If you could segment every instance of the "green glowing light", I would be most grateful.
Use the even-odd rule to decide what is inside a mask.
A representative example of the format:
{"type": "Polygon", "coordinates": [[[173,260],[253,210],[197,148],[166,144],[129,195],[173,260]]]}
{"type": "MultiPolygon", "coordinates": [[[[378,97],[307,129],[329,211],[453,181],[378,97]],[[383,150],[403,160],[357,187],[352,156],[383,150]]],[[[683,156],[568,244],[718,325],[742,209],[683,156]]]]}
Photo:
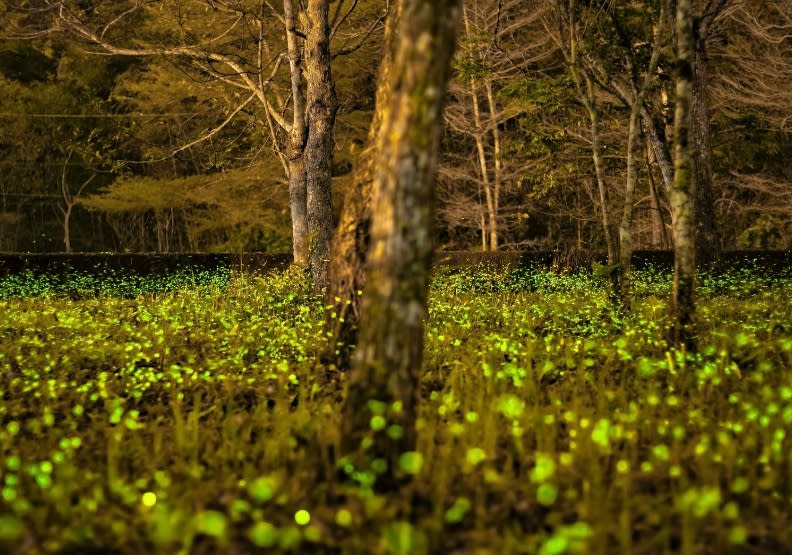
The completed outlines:
{"type": "Polygon", "coordinates": [[[310,514],[307,510],[301,509],[295,513],[294,518],[295,522],[299,525],[304,526],[310,522],[311,518],[310,514]]]}
{"type": "Polygon", "coordinates": [[[346,509],[341,509],[337,511],[335,518],[336,523],[341,526],[346,527],[350,526],[352,522],[352,515],[350,511],[346,509]]]}

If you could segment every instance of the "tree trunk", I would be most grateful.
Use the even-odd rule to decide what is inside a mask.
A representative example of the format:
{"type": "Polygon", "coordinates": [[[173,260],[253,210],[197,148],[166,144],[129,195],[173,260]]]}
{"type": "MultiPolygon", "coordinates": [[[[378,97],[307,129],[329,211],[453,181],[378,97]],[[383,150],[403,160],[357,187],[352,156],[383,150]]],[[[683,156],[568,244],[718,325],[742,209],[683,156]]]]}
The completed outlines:
{"type": "Polygon", "coordinates": [[[667,246],[665,223],[663,215],[663,209],[660,196],[660,192],[653,173],[652,167],[656,161],[653,149],[651,145],[651,141],[647,137],[647,171],[649,179],[652,228],[652,243],[653,247],[663,249],[667,246]]]}
{"type": "Polygon", "coordinates": [[[400,2],[391,7],[386,19],[382,58],[380,63],[375,100],[375,110],[368,134],[367,145],[356,164],[353,184],[345,196],[342,212],[333,238],[329,268],[329,285],[325,296],[326,304],[333,307],[325,323],[325,333],[328,340],[320,360],[333,373],[337,370],[349,370],[351,352],[357,342],[362,292],[365,288],[365,269],[370,240],[371,214],[371,195],[376,148],[380,141],[384,108],[390,101],[390,76],[397,29],[402,7],[400,2]]]}
{"type": "Polygon", "coordinates": [[[307,207],[307,188],[304,150],[307,138],[307,129],[305,117],[305,98],[302,85],[303,70],[302,65],[302,54],[298,40],[296,25],[296,13],[294,7],[294,0],[284,0],[284,20],[287,42],[287,50],[290,68],[293,114],[287,151],[290,205],[292,222],[294,264],[308,266],[309,234],[307,207]]]}
{"type": "Polygon", "coordinates": [[[381,132],[377,134],[372,200],[371,243],[366,274],[367,285],[362,306],[360,342],[355,353],[343,418],[343,453],[361,455],[364,461],[383,459],[388,468],[376,486],[380,489],[394,489],[403,477],[409,477],[409,469],[400,469],[401,456],[415,450],[418,387],[423,353],[423,327],[432,254],[432,237],[434,182],[442,109],[450,69],[459,12],[459,0],[400,0],[403,6],[390,71],[382,73],[389,79],[390,99],[381,109],[381,132]],[[371,426],[376,417],[383,425],[371,426]]]}
{"type": "Polygon", "coordinates": [[[331,184],[335,121],[338,103],[331,69],[330,34],[328,19],[329,0],[309,0],[307,10],[308,27],[305,48],[306,95],[307,99],[306,116],[308,131],[305,147],[306,192],[308,233],[311,243],[309,247],[309,263],[315,287],[320,291],[327,287],[330,244],[333,229],[331,184]]]}
{"type": "Polygon", "coordinates": [[[670,157],[665,139],[661,135],[656,122],[645,106],[641,111],[642,119],[646,133],[646,140],[651,150],[654,159],[657,163],[662,176],[664,189],[667,195],[669,193],[673,182],[673,163],[670,157]]]}
{"type": "Polygon", "coordinates": [[[578,41],[576,33],[576,24],[571,19],[569,31],[569,66],[579,97],[585,108],[589,118],[592,146],[592,158],[594,166],[601,212],[601,217],[608,258],[608,266],[616,263],[618,255],[608,207],[608,197],[601,156],[601,148],[599,128],[599,115],[596,103],[594,84],[589,75],[581,76],[581,71],[578,60],[578,41]]]}
{"type": "Polygon", "coordinates": [[[684,346],[691,350],[695,348],[694,332],[695,298],[695,231],[693,217],[696,184],[695,179],[695,168],[690,140],[693,64],[693,33],[690,0],[679,0],[677,6],[676,21],[678,73],[676,87],[676,102],[674,124],[674,179],[670,197],[675,260],[671,307],[672,320],[671,340],[675,345],[684,346]]]}
{"type": "Polygon", "coordinates": [[[68,254],[72,253],[71,237],[70,230],[70,220],[73,207],[73,204],[67,204],[66,208],[63,212],[63,224],[64,244],[65,252],[68,254]]]}
{"type": "MultiPolygon", "coordinates": [[[[498,251],[498,231],[497,224],[498,194],[493,183],[490,178],[490,170],[486,152],[485,137],[485,127],[483,123],[479,95],[479,84],[473,76],[468,82],[475,127],[474,136],[477,151],[481,186],[484,192],[487,216],[486,237],[483,242],[483,250],[498,251]]],[[[495,131],[492,138],[497,138],[497,126],[494,122],[495,114],[491,83],[489,77],[485,77],[488,81],[486,86],[490,109],[490,122],[494,124],[495,131]]],[[[472,36],[467,12],[463,4],[463,18],[466,36],[472,36]]],[[[486,131],[493,132],[493,126],[489,124],[486,131]]]]}
{"type": "Polygon", "coordinates": [[[694,156],[696,187],[694,210],[696,254],[698,263],[708,265],[718,259],[721,253],[720,238],[716,219],[713,186],[712,156],[708,92],[708,58],[706,50],[706,37],[698,36],[695,40],[691,110],[692,125],[691,134],[694,156]]]}
{"type": "MultiPolygon", "coordinates": [[[[632,101],[630,105],[630,114],[628,132],[627,177],[623,215],[619,231],[620,245],[621,301],[624,306],[629,307],[631,300],[631,261],[633,249],[633,223],[635,196],[638,178],[639,139],[641,133],[640,118],[647,92],[654,78],[661,52],[661,38],[666,19],[666,10],[665,5],[661,4],[659,19],[655,27],[652,55],[645,69],[642,81],[638,83],[636,74],[632,78],[632,101]]],[[[628,65],[632,68],[636,62],[631,60],[628,65]]]]}
{"type": "Polygon", "coordinates": [[[294,0],[284,0],[284,13],[292,91],[293,115],[287,152],[289,176],[290,204],[292,223],[294,264],[309,267],[316,289],[320,291],[327,287],[330,243],[333,228],[332,213],[331,171],[334,140],[333,134],[338,103],[331,69],[330,36],[328,12],[329,0],[309,0],[306,10],[307,27],[303,46],[296,27],[297,18],[294,0]]]}
{"type": "Polygon", "coordinates": [[[309,249],[307,211],[307,192],[305,160],[301,149],[290,148],[290,152],[288,164],[289,172],[288,178],[293,240],[293,263],[304,267],[308,267],[308,253],[309,249]]]}
{"type": "Polygon", "coordinates": [[[489,106],[490,116],[490,130],[493,140],[493,204],[494,206],[493,217],[491,221],[491,251],[497,251],[499,247],[499,236],[497,215],[499,211],[501,189],[503,182],[503,166],[501,140],[500,131],[498,127],[497,108],[495,100],[495,95],[492,84],[492,79],[488,77],[485,88],[489,106]]]}
{"type": "Polygon", "coordinates": [[[627,176],[622,217],[619,228],[619,263],[620,285],[619,289],[622,305],[629,308],[631,293],[630,286],[631,260],[633,249],[632,231],[635,199],[635,193],[637,182],[637,149],[640,132],[639,120],[640,98],[636,98],[635,103],[631,108],[628,131],[627,162],[627,176]]]}
{"type": "Polygon", "coordinates": [[[604,173],[602,165],[598,115],[596,107],[592,105],[589,109],[590,125],[592,141],[592,157],[594,166],[601,211],[601,216],[606,245],[608,260],[608,265],[615,264],[617,258],[616,247],[609,215],[607,188],[604,177],[604,173]]]}

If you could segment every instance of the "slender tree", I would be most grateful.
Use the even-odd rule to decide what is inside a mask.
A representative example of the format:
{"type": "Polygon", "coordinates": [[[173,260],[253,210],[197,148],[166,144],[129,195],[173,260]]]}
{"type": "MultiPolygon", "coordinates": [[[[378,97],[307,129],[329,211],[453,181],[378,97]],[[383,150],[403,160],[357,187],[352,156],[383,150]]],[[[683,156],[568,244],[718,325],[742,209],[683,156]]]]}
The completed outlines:
{"type": "Polygon", "coordinates": [[[69,149],[62,167],[61,178],[61,192],[63,203],[59,208],[63,218],[62,223],[64,247],[66,253],[72,253],[71,230],[71,217],[77,200],[86,187],[95,179],[97,173],[92,173],[89,177],[80,184],[76,192],[71,190],[68,173],[69,164],[73,154],[73,150],[69,149]]]}
{"type": "Polygon", "coordinates": [[[388,102],[379,106],[381,121],[373,156],[371,241],[367,262],[366,283],[361,315],[361,333],[350,376],[343,418],[343,449],[346,454],[362,453],[371,439],[369,450],[362,456],[383,459],[389,465],[380,487],[393,487],[400,476],[399,465],[402,456],[415,450],[418,389],[423,349],[423,320],[426,312],[427,290],[432,253],[432,222],[435,170],[442,109],[452,58],[459,13],[459,0],[401,0],[393,16],[398,18],[390,59],[391,68],[380,73],[380,80],[386,79],[390,90],[388,102]],[[372,417],[383,418],[388,426],[372,430],[370,424],[372,417]]]}
{"type": "Polygon", "coordinates": [[[597,102],[595,83],[592,74],[586,71],[586,66],[581,59],[578,9],[576,0],[554,0],[555,15],[553,29],[558,36],[558,42],[573,80],[578,96],[586,111],[589,121],[592,162],[594,166],[601,220],[606,247],[608,264],[613,265],[618,263],[618,242],[615,236],[608,201],[609,193],[603,169],[601,136],[600,129],[600,109],[597,102]]]}
{"type": "Polygon", "coordinates": [[[525,156],[521,154],[506,129],[530,112],[529,103],[514,101],[515,92],[523,88],[536,67],[554,56],[556,51],[547,35],[541,32],[543,16],[550,10],[547,3],[534,1],[506,2],[495,0],[468,0],[463,3],[462,22],[454,64],[455,71],[449,87],[448,104],[444,112],[446,127],[444,156],[440,169],[441,184],[447,191],[441,216],[455,226],[466,228],[479,227],[482,250],[498,251],[507,241],[508,213],[515,210],[508,202],[513,201],[521,179],[533,170],[525,156]]]}
{"type": "Polygon", "coordinates": [[[308,227],[313,245],[309,245],[309,262],[315,285],[321,290],[327,288],[333,221],[331,186],[335,123],[338,103],[332,71],[330,45],[329,0],[310,0],[307,5],[306,16],[308,31],[304,47],[306,64],[306,115],[308,126],[304,154],[306,162],[306,198],[308,227]]]}
{"type": "Polygon", "coordinates": [[[630,271],[633,248],[633,227],[639,166],[642,112],[646,112],[645,103],[649,91],[655,80],[666,33],[665,3],[661,3],[656,15],[648,7],[645,12],[654,16],[652,36],[648,39],[635,36],[630,24],[633,7],[624,10],[614,7],[604,9],[594,6],[586,6],[576,0],[556,0],[556,30],[580,99],[588,114],[591,127],[592,154],[599,191],[602,220],[610,265],[617,261],[619,266],[617,286],[621,302],[628,307],[630,299],[630,271]],[[626,171],[621,219],[618,228],[618,241],[613,238],[611,232],[611,217],[608,213],[607,192],[602,174],[599,131],[599,112],[596,101],[596,87],[615,95],[628,110],[626,157],[626,171]],[[645,42],[651,49],[648,57],[644,62],[635,44],[645,42]],[[583,28],[589,36],[597,31],[601,34],[599,42],[609,41],[607,48],[585,36],[583,28]]]}
{"type": "Polygon", "coordinates": [[[694,214],[696,179],[693,146],[690,142],[692,110],[694,49],[693,23],[690,0],[678,0],[676,12],[676,56],[677,62],[675,115],[674,120],[674,179],[670,197],[675,260],[671,306],[672,320],[671,338],[674,344],[695,350],[694,318],[695,314],[695,266],[696,260],[694,214]]]}

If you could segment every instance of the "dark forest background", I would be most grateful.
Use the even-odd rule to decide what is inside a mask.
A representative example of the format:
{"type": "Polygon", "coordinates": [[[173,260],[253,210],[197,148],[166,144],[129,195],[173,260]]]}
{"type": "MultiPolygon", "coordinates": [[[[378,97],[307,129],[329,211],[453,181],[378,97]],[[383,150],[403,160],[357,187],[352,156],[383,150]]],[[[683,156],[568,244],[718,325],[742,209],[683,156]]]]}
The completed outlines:
{"type": "MultiPolygon", "coordinates": [[[[291,117],[290,79],[280,2],[177,0],[140,3],[88,0],[66,4],[103,40],[123,48],[160,50],[153,55],[113,55],[59,21],[55,2],[1,1],[0,11],[0,252],[110,251],[249,251],[290,252],[291,244],[286,133],[275,116],[291,117]],[[259,85],[271,108],[237,83],[239,77],[213,61],[213,53],[234,58],[259,85]],[[172,51],[182,45],[207,54],[185,58],[172,51]]],[[[625,198],[631,207],[632,246],[638,249],[669,248],[671,219],[662,169],[653,138],[670,149],[673,94],[671,39],[657,32],[658,3],[649,0],[581,3],[569,12],[556,2],[466,0],[445,116],[436,225],[437,247],[446,250],[550,249],[565,247],[606,250],[602,212],[609,214],[612,234],[623,219],[625,198]],[[645,82],[637,146],[633,151],[635,191],[629,192],[628,149],[631,110],[645,82]]],[[[789,249],[792,244],[792,39],[792,1],[735,0],[718,9],[704,38],[707,109],[695,115],[708,126],[711,161],[712,206],[721,248],[789,249]]],[[[339,105],[332,165],[334,213],[338,215],[372,116],[386,2],[382,0],[334,1],[332,6],[333,73],[339,105]]],[[[697,2],[699,19],[717,2],[697,2]]]]}

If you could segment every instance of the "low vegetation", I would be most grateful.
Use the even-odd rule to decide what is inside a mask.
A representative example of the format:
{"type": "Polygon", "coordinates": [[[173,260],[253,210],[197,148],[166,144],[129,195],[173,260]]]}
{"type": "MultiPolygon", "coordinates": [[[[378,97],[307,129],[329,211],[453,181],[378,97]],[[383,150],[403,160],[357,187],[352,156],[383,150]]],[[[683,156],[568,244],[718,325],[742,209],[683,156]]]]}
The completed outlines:
{"type": "MultiPolygon", "coordinates": [[[[398,495],[383,496],[376,487],[383,461],[373,460],[368,468],[333,467],[333,454],[338,442],[339,394],[324,381],[315,356],[322,343],[323,306],[300,274],[288,273],[265,277],[191,274],[156,282],[108,275],[98,281],[85,276],[4,278],[0,292],[0,551],[14,553],[271,553],[498,554],[785,553],[792,547],[792,296],[792,272],[742,268],[700,277],[699,354],[671,351],[664,340],[670,275],[651,268],[636,273],[634,310],[629,315],[613,309],[603,279],[585,273],[566,275],[540,270],[439,269],[432,284],[417,452],[403,459],[400,471],[414,478],[398,495]]],[[[372,417],[371,434],[394,433],[382,417],[372,417]]]]}

